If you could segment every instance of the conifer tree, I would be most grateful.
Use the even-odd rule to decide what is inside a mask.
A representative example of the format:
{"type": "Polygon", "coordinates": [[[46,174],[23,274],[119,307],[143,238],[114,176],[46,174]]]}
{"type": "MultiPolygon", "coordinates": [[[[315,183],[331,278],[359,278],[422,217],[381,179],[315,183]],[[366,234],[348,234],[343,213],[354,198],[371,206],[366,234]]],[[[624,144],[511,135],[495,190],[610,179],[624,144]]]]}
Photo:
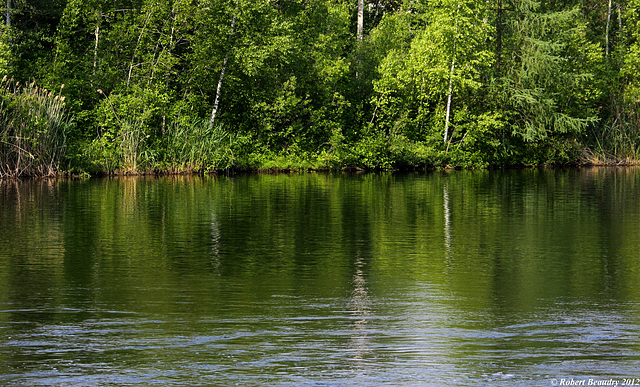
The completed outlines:
{"type": "Polygon", "coordinates": [[[584,29],[578,8],[566,9],[558,11],[543,11],[539,3],[531,0],[518,0],[513,2],[514,10],[508,23],[511,43],[509,48],[510,64],[498,81],[498,88],[494,91],[501,99],[500,105],[504,107],[505,115],[510,117],[514,133],[527,141],[536,141],[557,133],[582,133],[590,123],[595,122],[595,116],[588,106],[589,101],[585,99],[593,79],[592,72],[587,68],[589,64],[593,64],[593,54],[598,50],[597,46],[588,43],[585,38],[584,29]]]}

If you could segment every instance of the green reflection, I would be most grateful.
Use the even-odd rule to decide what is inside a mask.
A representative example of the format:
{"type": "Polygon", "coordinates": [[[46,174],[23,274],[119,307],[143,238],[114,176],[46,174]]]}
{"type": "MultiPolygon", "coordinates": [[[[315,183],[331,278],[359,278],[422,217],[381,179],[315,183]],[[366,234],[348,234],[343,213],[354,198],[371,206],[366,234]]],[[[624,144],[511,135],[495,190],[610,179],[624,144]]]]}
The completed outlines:
{"type": "MultiPolygon", "coordinates": [[[[55,365],[60,368],[80,362],[92,373],[96,364],[109,364],[116,372],[120,366],[167,381],[177,362],[184,365],[176,380],[206,382],[208,377],[234,374],[293,382],[296,368],[340,378],[358,374],[361,382],[393,380],[390,369],[449,376],[468,366],[470,359],[490,358],[496,369],[531,366],[555,359],[571,359],[562,352],[573,345],[597,359],[599,351],[624,352],[629,365],[638,365],[637,343],[628,338],[638,332],[639,285],[640,177],[638,169],[608,169],[440,172],[431,174],[322,174],[152,177],[0,182],[0,328],[6,338],[0,341],[1,375],[21,375],[55,365]],[[598,347],[582,327],[613,329],[610,347],[598,347]],[[547,356],[532,360],[525,356],[534,348],[547,356]],[[431,372],[417,366],[428,362],[431,372]]],[[[469,378],[483,378],[488,366],[479,360],[469,378]]]]}

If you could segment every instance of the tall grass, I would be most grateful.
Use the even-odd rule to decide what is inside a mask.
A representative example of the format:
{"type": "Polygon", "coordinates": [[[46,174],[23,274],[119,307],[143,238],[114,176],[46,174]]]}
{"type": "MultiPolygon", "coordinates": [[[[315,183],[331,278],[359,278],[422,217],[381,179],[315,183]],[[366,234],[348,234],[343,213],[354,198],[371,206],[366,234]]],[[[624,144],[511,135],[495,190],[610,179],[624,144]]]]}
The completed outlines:
{"type": "MultiPolygon", "coordinates": [[[[145,148],[145,142],[151,135],[150,121],[158,109],[148,97],[150,93],[146,90],[138,94],[115,94],[108,97],[100,88],[97,92],[105,97],[101,107],[103,116],[101,124],[103,131],[102,136],[112,137],[116,146],[112,155],[116,160],[111,167],[117,167],[126,172],[137,173],[140,165],[140,160],[145,148]]],[[[99,143],[107,138],[98,139],[99,143]]],[[[112,171],[107,169],[108,173],[112,171]]]]}
{"type": "Polygon", "coordinates": [[[58,172],[60,162],[64,155],[66,144],[66,133],[71,123],[69,115],[65,111],[64,97],[57,95],[50,91],[36,86],[34,82],[23,85],[5,76],[0,82],[0,177],[43,176],[53,175],[58,172]]]}
{"type": "Polygon", "coordinates": [[[219,124],[209,126],[208,120],[193,118],[188,120],[176,121],[170,124],[164,139],[165,158],[164,163],[170,169],[186,171],[210,171],[216,169],[225,169],[230,167],[234,161],[234,155],[232,149],[234,137],[219,124]]]}
{"type": "Polygon", "coordinates": [[[616,105],[616,114],[603,125],[600,127],[594,128],[587,140],[589,147],[583,154],[583,160],[588,163],[597,165],[636,164],[640,161],[640,103],[628,102],[622,105],[616,105]]]}

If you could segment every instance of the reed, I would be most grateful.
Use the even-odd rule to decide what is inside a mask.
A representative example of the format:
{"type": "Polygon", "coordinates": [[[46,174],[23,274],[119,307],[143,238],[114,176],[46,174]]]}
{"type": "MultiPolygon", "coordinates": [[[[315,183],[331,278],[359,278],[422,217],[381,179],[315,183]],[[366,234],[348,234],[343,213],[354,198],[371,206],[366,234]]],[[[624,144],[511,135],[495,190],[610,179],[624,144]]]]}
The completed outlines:
{"type": "MultiPolygon", "coordinates": [[[[583,152],[582,161],[588,164],[597,165],[633,165],[638,164],[640,157],[640,117],[632,114],[626,114],[612,120],[596,130],[592,131],[587,141],[589,147],[583,152]]],[[[629,110],[634,111],[637,107],[629,110]]]]}
{"type": "Polygon", "coordinates": [[[60,162],[64,156],[66,145],[66,134],[71,124],[71,120],[65,109],[64,97],[46,89],[38,87],[34,82],[23,85],[5,76],[0,82],[0,177],[7,178],[15,178],[25,176],[48,176],[58,173],[60,162]]]}
{"type": "Polygon", "coordinates": [[[219,124],[210,126],[208,120],[197,118],[170,123],[164,139],[164,147],[166,151],[164,163],[171,168],[186,171],[209,171],[217,169],[224,169],[230,167],[233,161],[233,153],[231,148],[234,140],[233,136],[219,124]]]}

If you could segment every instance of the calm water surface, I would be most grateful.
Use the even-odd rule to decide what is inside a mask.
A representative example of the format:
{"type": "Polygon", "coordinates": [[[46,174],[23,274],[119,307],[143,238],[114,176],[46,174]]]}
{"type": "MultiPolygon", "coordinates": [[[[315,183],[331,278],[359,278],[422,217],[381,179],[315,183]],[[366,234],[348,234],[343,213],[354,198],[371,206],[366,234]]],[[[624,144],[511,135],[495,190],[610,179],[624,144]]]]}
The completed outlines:
{"type": "Polygon", "coordinates": [[[123,178],[81,180],[0,182],[0,385],[126,385],[141,384],[341,386],[362,385],[551,385],[568,381],[640,378],[640,169],[584,169],[580,170],[468,171],[412,175],[374,174],[359,175],[323,174],[210,177],[123,178]]]}

